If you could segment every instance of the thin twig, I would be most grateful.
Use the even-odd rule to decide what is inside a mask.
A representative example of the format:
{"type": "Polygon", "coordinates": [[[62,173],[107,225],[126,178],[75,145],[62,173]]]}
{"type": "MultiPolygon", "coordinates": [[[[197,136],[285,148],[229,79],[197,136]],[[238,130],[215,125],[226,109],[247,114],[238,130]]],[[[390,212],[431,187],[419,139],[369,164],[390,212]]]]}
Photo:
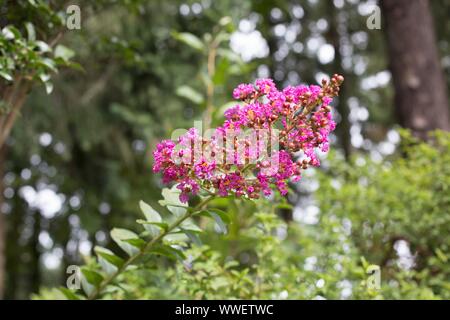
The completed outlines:
{"type": "Polygon", "coordinates": [[[27,97],[28,92],[31,87],[31,82],[27,81],[28,82],[23,83],[18,90],[18,93],[14,96],[10,113],[6,117],[3,122],[0,134],[0,148],[3,146],[11,131],[13,127],[17,117],[27,97]]]}

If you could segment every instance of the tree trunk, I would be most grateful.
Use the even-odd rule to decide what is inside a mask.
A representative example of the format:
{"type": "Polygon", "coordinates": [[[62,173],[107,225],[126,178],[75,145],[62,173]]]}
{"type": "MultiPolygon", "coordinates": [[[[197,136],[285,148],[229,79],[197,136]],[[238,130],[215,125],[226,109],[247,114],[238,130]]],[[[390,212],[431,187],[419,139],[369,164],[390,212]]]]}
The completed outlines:
{"type": "Polygon", "coordinates": [[[3,190],[4,188],[3,183],[5,160],[5,147],[0,148],[0,300],[3,300],[5,290],[6,274],[5,269],[6,271],[6,218],[5,214],[1,210],[3,202],[3,190]]]}
{"type": "Polygon", "coordinates": [[[381,3],[385,22],[390,63],[395,89],[395,109],[401,125],[412,130],[415,136],[426,139],[428,131],[436,129],[450,130],[449,110],[447,89],[439,59],[433,22],[428,0],[382,0],[381,3]]]}

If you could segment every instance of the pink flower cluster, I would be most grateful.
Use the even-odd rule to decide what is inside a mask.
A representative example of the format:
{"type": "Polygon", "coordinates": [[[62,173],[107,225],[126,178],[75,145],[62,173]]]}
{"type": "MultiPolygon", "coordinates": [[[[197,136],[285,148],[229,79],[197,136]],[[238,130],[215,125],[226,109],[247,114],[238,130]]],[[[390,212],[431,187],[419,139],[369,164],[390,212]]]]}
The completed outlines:
{"type": "Polygon", "coordinates": [[[321,85],[288,87],[280,92],[271,79],[259,79],[254,84],[240,84],[233,92],[233,97],[242,102],[224,112],[225,120],[222,126],[215,129],[208,135],[201,135],[196,128],[191,128],[176,141],[165,140],[158,144],[154,154],[154,172],[162,172],[164,183],[175,182],[181,191],[180,200],[187,203],[190,195],[196,195],[200,190],[222,196],[234,195],[238,197],[258,198],[262,192],[267,197],[276,189],[284,196],[288,191],[287,181],[300,181],[301,171],[307,169],[308,165],[317,166],[321,165],[316,154],[316,149],[326,152],[329,147],[328,136],[336,127],[332,119],[330,103],[337,94],[344,78],[335,74],[330,81],[323,80],[321,85]]]}

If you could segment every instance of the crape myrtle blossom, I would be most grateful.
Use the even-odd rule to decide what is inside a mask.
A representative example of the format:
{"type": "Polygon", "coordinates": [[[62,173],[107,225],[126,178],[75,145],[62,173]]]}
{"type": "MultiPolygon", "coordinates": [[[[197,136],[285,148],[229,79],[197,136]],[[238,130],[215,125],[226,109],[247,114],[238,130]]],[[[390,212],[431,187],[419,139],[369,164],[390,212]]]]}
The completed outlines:
{"type": "Polygon", "coordinates": [[[175,140],[164,140],[158,144],[154,153],[154,162],[153,171],[162,173],[164,183],[174,182],[181,191],[180,200],[187,203],[190,195],[195,195],[201,190],[221,196],[234,195],[238,197],[259,198],[261,194],[268,196],[276,189],[284,196],[288,191],[287,183],[291,181],[296,182],[300,180],[302,171],[311,166],[320,166],[316,152],[317,148],[325,153],[329,148],[328,134],[335,129],[335,123],[332,119],[330,103],[339,92],[339,88],[344,79],[339,75],[334,75],[330,81],[323,80],[321,86],[313,85],[288,86],[280,92],[271,79],[259,79],[253,84],[240,84],[233,92],[233,97],[241,102],[224,113],[225,120],[222,126],[208,131],[208,135],[201,135],[198,129],[192,128],[175,140]],[[295,161],[294,155],[303,152],[303,159],[295,161]]]}

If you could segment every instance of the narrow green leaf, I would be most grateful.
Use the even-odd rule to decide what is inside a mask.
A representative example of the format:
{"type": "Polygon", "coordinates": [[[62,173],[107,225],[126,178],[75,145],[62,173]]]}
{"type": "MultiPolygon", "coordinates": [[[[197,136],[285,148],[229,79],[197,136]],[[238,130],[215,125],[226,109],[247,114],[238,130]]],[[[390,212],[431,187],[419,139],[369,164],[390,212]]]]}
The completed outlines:
{"type": "Polygon", "coordinates": [[[36,34],[34,26],[31,22],[26,22],[25,25],[25,27],[27,31],[28,41],[35,41],[36,39],[36,34]]]}
{"type": "Polygon", "coordinates": [[[185,220],[181,225],[180,228],[184,230],[187,230],[198,233],[202,232],[203,230],[196,225],[192,220],[193,219],[187,219],[189,220],[185,220]]]}
{"type": "Polygon", "coordinates": [[[219,216],[221,220],[227,224],[228,224],[231,222],[230,218],[226,212],[222,210],[215,208],[209,208],[206,210],[204,210],[194,213],[194,215],[199,215],[207,217],[210,217],[215,219],[214,215],[215,215],[219,216]]]}
{"type": "Polygon", "coordinates": [[[97,255],[99,263],[104,271],[108,274],[111,274],[115,272],[122,266],[124,262],[121,258],[116,256],[113,252],[107,249],[102,247],[96,246],[94,249],[97,255]]]}
{"type": "Polygon", "coordinates": [[[135,239],[128,239],[122,240],[125,242],[130,244],[136,248],[141,249],[145,246],[146,242],[142,239],[139,238],[135,239]]]}
{"type": "Polygon", "coordinates": [[[51,82],[50,81],[51,78],[49,74],[41,72],[41,73],[38,74],[38,76],[40,80],[44,85],[46,90],[46,93],[49,94],[53,91],[53,83],[51,82]]]}
{"type": "Polygon", "coordinates": [[[218,55],[227,59],[232,62],[237,63],[241,63],[243,62],[241,58],[238,54],[233,51],[229,49],[219,48],[217,51],[218,55]]]}
{"type": "Polygon", "coordinates": [[[150,253],[162,255],[167,257],[173,260],[176,260],[185,259],[185,256],[183,252],[168,245],[161,245],[153,248],[150,252],[150,253]]]}
{"type": "Polygon", "coordinates": [[[129,255],[133,255],[139,252],[139,249],[135,246],[124,240],[137,239],[139,239],[138,235],[131,231],[124,229],[118,228],[114,228],[111,232],[111,237],[117,244],[117,245],[129,255]]]}
{"type": "MultiPolygon", "coordinates": [[[[140,208],[144,215],[147,221],[153,223],[161,223],[162,221],[160,214],[149,205],[143,201],[141,200],[139,203],[140,208]]],[[[149,224],[145,224],[144,227],[150,234],[151,236],[156,237],[160,232],[159,228],[156,226],[149,224]]]]}
{"type": "Polygon", "coordinates": [[[198,233],[193,232],[189,230],[185,230],[184,232],[188,237],[195,245],[200,246],[202,245],[202,242],[197,234],[198,233]]]}
{"type": "Polygon", "coordinates": [[[184,43],[193,48],[200,51],[204,51],[205,47],[204,43],[196,36],[193,34],[185,32],[182,33],[174,32],[172,34],[175,39],[183,43],[184,43]]]}
{"type": "Polygon", "coordinates": [[[47,94],[51,94],[51,91],[52,93],[54,87],[52,82],[47,81],[47,82],[44,83],[46,91],[47,94]]]}
{"type": "Polygon", "coordinates": [[[179,244],[186,243],[189,239],[185,233],[180,230],[177,231],[169,234],[164,237],[164,241],[174,244],[179,244]]]}
{"type": "Polygon", "coordinates": [[[103,280],[104,278],[101,274],[97,272],[83,267],[81,271],[83,275],[90,284],[96,287],[98,287],[103,280]]]}
{"type": "Polygon", "coordinates": [[[181,191],[175,188],[177,187],[175,186],[170,189],[166,188],[162,189],[162,193],[164,200],[159,201],[160,205],[167,207],[168,210],[177,217],[178,217],[185,214],[187,210],[187,205],[186,203],[182,203],[179,198],[181,191]]]}
{"type": "Polygon", "coordinates": [[[55,62],[53,60],[46,58],[45,58],[41,60],[40,59],[39,64],[47,68],[56,73],[59,70],[57,70],[55,62]]]}
{"type": "Polygon", "coordinates": [[[75,56],[75,52],[67,47],[62,45],[57,45],[54,53],[55,58],[61,58],[65,61],[67,62],[68,61],[75,56]]]}
{"type": "Polygon", "coordinates": [[[38,41],[35,41],[35,43],[39,49],[42,53],[51,52],[52,49],[51,48],[48,44],[40,40],[36,40],[38,41]]]}
{"type": "Polygon", "coordinates": [[[3,28],[2,31],[3,36],[8,40],[10,40],[17,39],[21,37],[20,31],[16,28],[10,25],[3,28]]]}
{"type": "Polygon", "coordinates": [[[210,212],[211,217],[215,220],[216,224],[218,227],[220,232],[224,234],[228,233],[227,232],[227,228],[221,217],[217,213],[213,212],[210,212]]]}
{"type": "Polygon", "coordinates": [[[0,76],[7,80],[8,81],[12,81],[13,79],[11,75],[4,71],[0,70],[0,76]]]}
{"type": "Polygon", "coordinates": [[[176,94],[181,97],[185,98],[191,101],[196,104],[202,104],[204,101],[204,97],[199,92],[192,88],[186,85],[185,85],[178,87],[176,90],[176,94]]]}
{"type": "Polygon", "coordinates": [[[167,223],[161,222],[150,222],[145,220],[139,219],[138,218],[137,223],[144,225],[153,225],[158,227],[166,231],[168,231],[167,230],[169,226],[167,223]]]}
{"type": "Polygon", "coordinates": [[[95,290],[95,286],[89,283],[89,282],[84,275],[81,278],[81,282],[82,288],[86,295],[88,296],[95,290]]]}

